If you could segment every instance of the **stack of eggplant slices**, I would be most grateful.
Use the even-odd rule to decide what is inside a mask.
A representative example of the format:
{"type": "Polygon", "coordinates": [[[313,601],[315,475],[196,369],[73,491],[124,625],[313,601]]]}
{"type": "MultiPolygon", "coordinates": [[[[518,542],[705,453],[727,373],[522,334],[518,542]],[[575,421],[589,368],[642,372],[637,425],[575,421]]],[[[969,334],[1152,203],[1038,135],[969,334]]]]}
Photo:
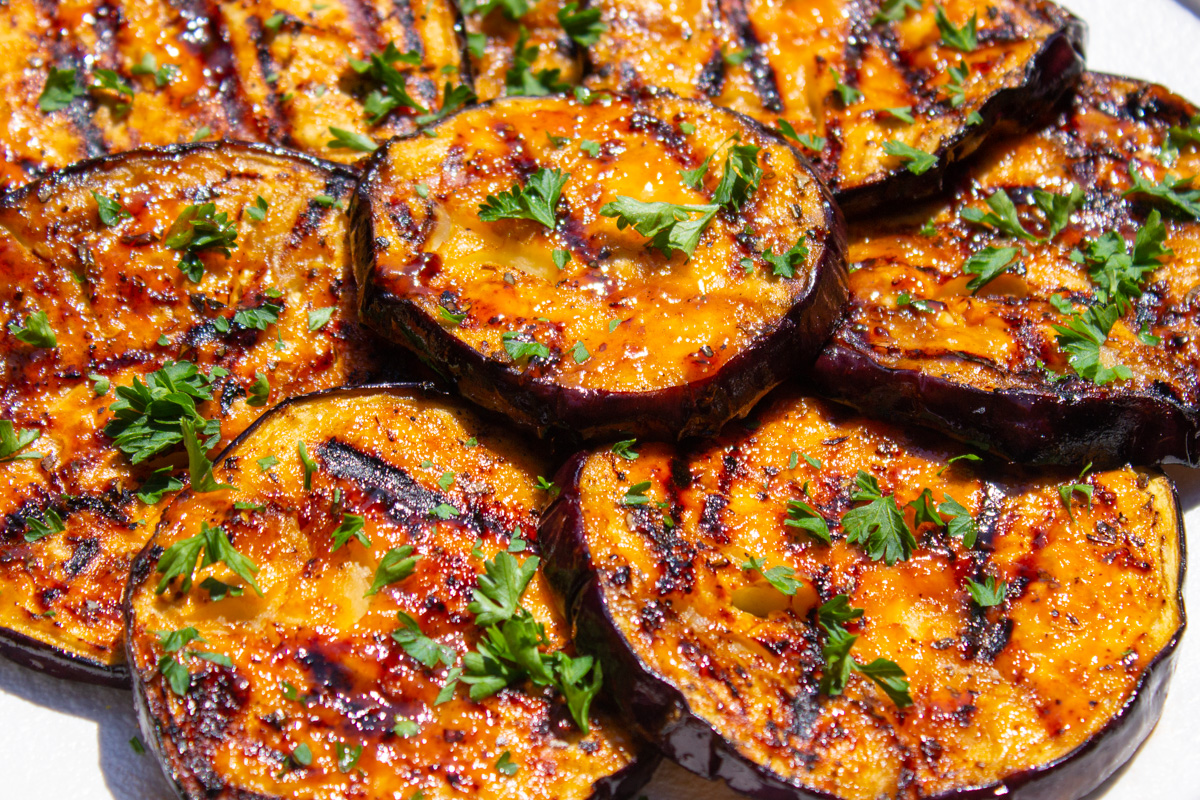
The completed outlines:
{"type": "Polygon", "coordinates": [[[144,740],[183,799],[612,800],[637,796],[663,758],[760,799],[1081,798],[1131,757],[1159,718],[1182,629],[1183,527],[1175,487],[1156,464],[1200,460],[1200,112],[1161,86],[1084,71],[1084,23],[1044,0],[594,0],[583,5],[555,0],[212,0],[9,0],[1,9],[0,322],[0,649],[19,664],[67,679],[131,687],[144,740]]]}

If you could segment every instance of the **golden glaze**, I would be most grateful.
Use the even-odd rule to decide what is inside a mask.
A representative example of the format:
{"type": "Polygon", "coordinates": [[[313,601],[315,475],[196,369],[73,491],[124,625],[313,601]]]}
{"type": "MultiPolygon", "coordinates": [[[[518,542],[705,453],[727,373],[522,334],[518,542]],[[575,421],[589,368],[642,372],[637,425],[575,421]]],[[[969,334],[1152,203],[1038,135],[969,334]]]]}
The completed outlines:
{"type": "Polygon", "coordinates": [[[932,797],[1021,776],[1021,771],[1047,765],[1095,737],[1129,702],[1148,668],[1183,626],[1179,590],[1183,534],[1171,483],[1159,474],[1130,469],[1091,474],[1082,481],[1094,489],[1091,509],[1077,493],[1070,517],[1057,489],[1077,481],[1073,473],[1020,476],[946,460],[959,452],[934,440],[914,441],[896,430],[804,397],[781,395],[720,438],[687,451],[646,443],[632,463],[601,449],[587,459],[579,476],[583,525],[606,610],[644,667],[682,693],[687,705],[740,755],[803,788],[853,800],[932,797]],[[891,567],[868,559],[859,545],[847,545],[837,522],[852,504],[849,498],[857,470],[866,470],[904,505],[928,486],[939,503],[946,492],[967,507],[980,525],[980,544],[972,551],[926,522],[919,528],[914,556],[891,567]],[[824,639],[810,611],[840,592],[865,613],[851,654],[863,664],[879,657],[898,662],[910,680],[913,706],[901,712],[865,677],[855,674],[840,697],[817,695],[824,639]],[[828,547],[783,524],[788,500],[805,499],[830,522],[834,543],[828,547]],[[791,600],[742,566],[749,554],[792,569],[804,584],[791,600]],[[1003,605],[983,610],[973,604],[964,584],[988,575],[1008,583],[1003,605]],[[641,480],[652,483],[644,493],[667,508],[623,505],[625,493],[641,480]]]}
{"type": "MultiPolygon", "coordinates": [[[[130,652],[155,744],[187,797],[232,798],[249,794],[301,798],[409,798],[420,789],[429,800],[464,797],[581,800],[592,796],[593,784],[630,765],[636,752],[630,739],[597,714],[586,736],[575,727],[559,696],[520,683],[478,703],[468,699],[463,685],[447,704],[433,705],[448,670],[424,668],[391,639],[400,610],[416,619],[424,633],[462,653],[475,645],[480,634],[467,607],[482,563],[507,547],[516,528],[532,540],[544,494],[534,482],[549,467],[519,440],[459,405],[401,389],[342,393],[299,401],[270,416],[219,465],[215,476],[239,490],[180,497],[169,509],[132,591],[130,652]],[[197,586],[184,595],[177,580],[164,595],[155,595],[157,548],[196,534],[202,521],[223,526],[235,547],[262,568],[256,578],[264,593],[214,602],[197,586]],[[206,641],[194,648],[229,656],[233,669],[189,658],[194,677],[187,699],[174,694],[155,670],[163,649],[153,631],[196,627],[206,641]],[[408,544],[419,558],[414,574],[370,597],[364,596],[384,552],[408,544]],[[364,515],[369,549],[354,541],[331,553],[331,534],[344,513],[364,515]],[[353,774],[338,771],[337,743],[364,748],[353,774]],[[312,750],[312,767],[282,771],[286,757],[303,742],[312,750]],[[296,442],[303,441],[319,466],[306,492],[296,442]],[[391,732],[398,716],[418,722],[420,733],[404,739],[391,732]],[[440,521],[428,511],[434,502],[450,503],[462,513],[440,521]],[[494,768],[505,751],[520,770],[510,778],[494,768]],[[285,698],[282,681],[293,684],[307,704],[285,698]],[[280,463],[264,474],[255,462],[269,453],[280,463]],[[265,505],[263,511],[238,511],[237,501],[265,505]],[[449,470],[454,484],[445,490],[437,481],[449,470]],[[341,504],[334,510],[334,489],[341,490],[341,504]]],[[[524,595],[523,604],[545,626],[553,646],[562,646],[568,632],[539,574],[524,595]]],[[[220,564],[197,573],[234,583],[241,581],[220,564]]]]}
{"type": "Polygon", "coordinates": [[[440,304],[468,314],[459,326],[446,326],[447,335],[499,366],[532,381],[585,390],[647,392],[706,380],[753,344],[777,329],[796,302],[812,293],[832,241],[830,201],[794,151],[738,117],[705,104],[669,99],[583,105],[559,98],[504,100],[460,114],[436,128],[437,138],[417,136],[395,142],[359,190],[370,202],[373,249],[362,289],[410,304],[435,321],[440,304]],[[758,158],[766,176],[738,215],[716,214],[690,260],[677,252],[670,259],[646,247],[647,238],[598,212],[621,194],[644,201],[706,204],[723,173],[725,149],[714,157],[701,190],[689,189],[678,173],[696,167],[732,134],[763,149],[758,158]],[[480,221],[479,209],[487,197],[510,189],[539,168],[557,168],[568,175],[555,231],[531,220],[480,221]],[[786,253],[803,235],[810,252],[792,279],[774,277],[761,252],[786,253]],[[504,331],[518,331],[550,348],[550,358],[514,362],[501,344],[504,331]],[[559,271],[551,259],[554,249],[569,249],[572,259],[559,271]],[[585,139],[599,144],[599,157],[589,156],[579,145],[585,139]],[[582,342],[589,356],[581,363],[572,356],[575,343],[582,342]],[[682,133],[680,124],[695,124],[693,134],[682,133]],[[740,262],[746,257],[754,263],[748,274],[740,262]],[[568,140],[557,147],[549,136],[568,140]]]}
{"type": "Polygon", "coordinates": [[[557,12],[567,4],[559,0],[537,0],[526,14],[516,21],[509,20],[499,9],[485,15],[477,12],[463,15],[467,33],[485,36],[481,56],[471,54],[470,60],[473,70],[475,90],[480,100],[488,100],[506,95],[506,73],[513,67],[515,50],[522,27],[526,29],[528,37],[526,47],[538,46],[538,55],[530,69],[535,75],[545,69],[559,70],[558,81],[573,85],[580,83],[583,66],[582,56],[557,19],[557,12]]]}
{"type": "Polygon", "coordinates": [[[353,280],[344,257],[345,214],[312,201],[323,193],[344,204],[353,178],[307,161],[245,146],[201,145],[169,153],[132,153],[69,172],[10,197],[0,208],[0,323],[4,369],[0,418],[42,434],[29,448],[47,455],[43,460],[0,462],[0,509],[6,519],[0,540],[0,629],[21,633],[101,668],[122,664],[119,602],[130,560],[152,532],[159,509],[142,505],[133,494],[156,467],[187,463],[182,453],[134,468],[103,433],[117,389],[173,360],[194,361],[204,372],[221,365],[231,376],[216,383],[213,401],[199,407],[204,417],[220,416],[222,447],[261,414],[245,400],[259,370],[270,376],[270,401],[365,378],[376,370],[370,346],[356,320],[353,280]],[[201,200],[207,191],[238,225],[238,241],[231,257],[204,251],[205,274],[199,285],[189,282],[175,266],[180,254],[160,243],[163,235],[186,204],[201,200]],[[272,286],[283,293],[280,321],[263,332],[234,327],[224,336],[212,328],[215,317],[231,318],[238,308],[261,306],[272,286]],[[47,313],[58,344],[54,350],[36,349],[14,338],[7,326],[39,309],[47,313]],[[68,529],[31,544],[24,541],[24,516],[49,508],[57,509],[68,529]],[[100,224],[91,191],[119,199],[133,216],[110,228],[100,224]],[[316,333],[308,329],[308,311],[336,305],[329,324],[316,333]],[[255,223],[243,211],[260,195],[270,204],[264,221],[255,223]],[[92,374],[108,378],[112,388],[99,398],[93,390],[92,374]]]}
{"type": "Polygon", "coordinates": [[[121,0],[115,3],[14,0],[5,6],[5,24],[0,27],[0,88],[6,100],[0,111],[0,189],[85,158],[142,146],[224,138],[285,144],[341,161],[357,160],[362,152],[328,148],[330,125],[373,136],[379,141],[415,128],[410,110],[398,108],[381,125],[369,128],[360,102],[367,90],[348,64],[350,58],[363,59],[394,41],[401,51],[420,50],[424,62],[412,71],[408,91],[426,106],[439,107],[444,82],[461,83],[465,72],[455,10],[448,0],[431,0],[412,10],[385,0],[331,0],[317,5],[293,0],[234,0],[205,4],[181,4],[157,0],[121,0]],[[135,90],[131,99],[112,91],[91,91],[62,110],[43,112],[38,103],[51,66],[77,69],[77,84],[90,87],[98,69],[113,70],[135,90]],[[132,73],[150,55],[156,66],[173,65],[176,71],[169,83],[159,88],[153,76],[132,73]],[[265,23],[277,14],[285,15],[274,30],[265,23]]]}
{"type": "Polygon", "coordinates": [[[940,4],[927,3],[898,22],[870,25],[879,3],[856,0],[680,0],[662,6],[637,0],[599,0],[608,31],[588,52],[594,72],[586,81],[594,88],[630,89],[653,85],[683,96],[702,96],[773,125],[778,118],[791,123],[797,132],[827,139],[822,151],[811,152],[820,174],[838,192],[874,183],[905,169],[901,160],[884,152],[884,143],[895,140],[930,153],[940,153],[972,126],[967,118],[998,92],[1024,86],[1030,77],[1025,72],[1048,39],[1062,30],[1066,18],[1059,8],[1042,0],[958,0],[940,4]],[[934,16],[938,4],[957,28],[978,14],[979,47],[965,54],[944,44],[934,16]],[[948,97],[949,68],[965,60],[971,69],[960,106],[952,109],[948,97]],[[844,106],[835,89],[839,80],[865,94],[864,100],[844,106]],[[885,109],[910,106],[917,124],[909,125],[888,113],[885,109]]]}
{"type": "Polygon", "coordinates": [[[1134,377],[1104,389],[1076,376],[1055,338],[1053,326],[1064,319],[1047,301],[1052,293],[1088,297],[1093,287],[1085,266],[1070,260],[1071,251],[1113,230],[1131,242],[1153,206],[1140,197],[1121,198],[1130,185],[1129,165],[1158,183],[1164,176],[1189,177],[1200,173],[1200,154],[1186,146],[1172,168],[1160,164],[1159,153],[1170,125],[1185,125],[1197,109],[1161,87],[1089,73],[1073,106],[1051,125],[1036,133],[1000,140],[986,150],[968,182],[945,204],[920,208],[906,216],[865,221],[851,225],[851,309],[836,338],[888,368],[912,370],[985,391],[1016,389],[1099,397],[1110,391],[1138,393],[1163,392],[1189,410],[1200,406],[1200,349],[1194,293],[1200,282],[1200,222],[1166,216],[1167,244],[1175,253],[1147,278],[1147,291],[1115,325],[1101,353],[1105,363],[1129,365],[1134,377]],[[987,211],[983,199],[1000,188],[1009,191],[1026,229],[1039,236],[1046,233],[1045,217],[1031,201],[1033,188],[1066,195],[1075,186],[1084,191],[1086,202],[1052,243],[1021,242],[1023,269],[1012,269],[971,296],[962,267],[966,258],[986,246],[1015,246],[1010,236],[960,219],[960,211],[968,206],[987,211]],[[931,312],[897,304],[900,293],[935,303],[931,312]],[[1143,325],[1163,342],[1153,346],[1136,338],[1143,325]],[[927,220],[935,227],[933,237],[918,233],[927,220]]]}

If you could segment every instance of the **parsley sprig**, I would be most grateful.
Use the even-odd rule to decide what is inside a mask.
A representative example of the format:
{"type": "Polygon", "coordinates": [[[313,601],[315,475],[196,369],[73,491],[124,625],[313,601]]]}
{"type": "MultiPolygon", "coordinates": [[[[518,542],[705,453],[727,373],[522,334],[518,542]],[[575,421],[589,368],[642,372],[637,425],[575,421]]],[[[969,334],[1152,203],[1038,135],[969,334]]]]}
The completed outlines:
{"type": "Polygon", "coordinates": [[[0,420],[0,463],[16,460],[34,460],[44,458],[43,454],[39,452],[21,452],[41,436],[40,431],[33,429],[17,429],[10,420],[0,420]]]}
{"type": "Polygon", "coordinates": [[[143,384],[136,376],[131,386],[116,387],[117,399],[110,407],[114,417],[105,428],[105,433],[135,465],[174,449],[184,441],[183,422],[190,423],[193,431],[208,438],[204,445],[211,448],[220,438],[220,420],[206,420],[198,413],[197,404],[211,399],[213,379],[225,376],[225,371],[215,367],[211,374],[201,373],[193,363],[168,361],[159,369],[147,375],[143,384]]]}
{"type": "Polygon", "coordinates": [[[528,177],[523,185],[517,185],[496,195],[489,195],[479,209],[479,216],[482,221],[488,222],[503,219],[529,219],[540,223],[553,230],[557,223],[555,211],[569,175],[557,169],[542,168],[528,177]]]}
{"type": "Polygon", "coordinates": [[[644,202],[625,196],[619,196],[616,200],[608,203],[600,209],[601,216],[616,218],[618,229],[632,228],[641,235],[650,239],[646,246],[659,251],[664,257],[670,258],[675,252],[681,252],[689,259],[694,252],[701,235],[716,214],[720,205],[682,205],[658,201],[644,202]]]}
{"type": "Polygon", "coordinates": [[[217,212],[215,203],[208,203],[189,205],[181,212],[167,232],[163,242],[166,246],[182,253],[177,266],[191,282],[199,282],[204,273],[204,266],[198,254],[207,250],[216,251],[229,258],[236,247],[237,225],[228,218],[227,212],[217,212]]]}
{"type": "Polygon", "coordinates": [[[382,52],[370,54],[366,60],[350,59],[350,66],[359,75],[374,86],[364,100],[364,110],[370,125],[379,125],[395,108],[407,108],[423,114],[428,110],[407,93],[405,73],[396,68],[397,64],[413,67],[420,67],[422,61],[420,51],[400,52],[393,42],[389,42],[382,52]]]}
{"type": "Polygon", "coordinates": [[[190,591],[197,566],[197,560],[204,556],[198,568],[202,569],[217,563],[222,563],[254,589],[259,596],[263,594],[254,577],[259,571],[259,567],[235,549],[221,526],[210,527],[206,522],[201,522],[201,533],[172,544],[161,554],[155,570],[163,576],[155,590],[157,594],[162,594],[176,577],[182,577],[181,591],[186,592],[190,591]]]}
{"type": "Polygon", "coordinates": [[[908,690],[909,686],[905,673],[896,663],[886,659],[878,658],[868,664],[863,664],[852,657],[849,652],[859,637],[845,629],[845,624],[862,619],[865,610],[851,607],[848,596],[843,594],[834,597],[818,608],[818,623],[827,636],[822,652],[826,662],[820,690],[828,696],[838,696],[843,692],[852,672],[857,671],[872,680],[899,709],[909,707],[913,702],[908,690]]]}
{"type": "Polygon", "coordinates": [[[513,51],[512,66],[507,70],[505,78],[506,86],[506,95],[533,96],[544,96],[567,91],[571,87],[560,79],[561,69],[544,69],[534,72],[533,67],[540,49],[538,44],[528,45],[529,34],[525,26],[520,26],[518,34],[518,40],[513,51]]]}
{"type": "Polygon", "coordinates": [[[871,560],[883,560],[889,566],[911,557],[916,541],[899,508],[894,494],[883,495],[876,479],[860,469],[856,478],[856,488],[851,494],[851,501],[866,504],[847,511],[841,520],[848,544],[862,544],[871,560]]]}

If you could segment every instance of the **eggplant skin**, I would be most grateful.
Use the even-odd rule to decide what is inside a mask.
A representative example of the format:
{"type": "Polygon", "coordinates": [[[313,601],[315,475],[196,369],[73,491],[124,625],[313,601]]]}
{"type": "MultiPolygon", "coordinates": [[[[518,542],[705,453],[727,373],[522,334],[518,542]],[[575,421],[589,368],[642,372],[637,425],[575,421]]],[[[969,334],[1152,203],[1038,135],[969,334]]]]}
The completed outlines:
{"type": "Polygon", "coordinates": [[[1072,524],[1053,487],[1076,480],[1075,474],[950,465],[941,479],[935,472],[962,450],[935,436],[906,434],[814,400],[783,391],[764,403],[747,424],[732,423],[721,438],[685,448],[645,443],[632,463],[601,450],[576,454],[556,475],[563,492],[547,511],[538,534],[547,557],[547,579],[564,600],[580,651],[600,656],[624,717],[672,759],[691,771],[763,800],[879,798],[979,800],[1000,795],[1028,800],[1069,800],[1087,795],[1133,755],[1161,713],[1185,623],[1182,595],[1185,559],[1181,511],[1173,484],[1158,471],[1125,469],[1089,476],[1096,504],[1091,511],[1078,497],[1072,524]],[[981,538],[974,552],[920,528],[913,558],[889,568],[846,550],[834,521],[850,504],[846,486],[858,468],[869,471],[903,504],[925,487],[950,493],[972,512],[981,538]],[[843,592],[867,614],[852,652],[862,663],[878,657],[893,659],[906,670],[914,705],[902,712],[863,678],[852,678],[842,697],[818,695],[823,637],[795,606],[807,585],[818,593],[803,609],[843,592]],[[761,580],[712,581],[712,575],[740,571],[744,550],[774,566],[793,566],[802,586],[795,597],[752,616],[737,603],[740,588],[767,589],[761,580]],[[832,546],[781,533],[786,496],[802,496],[801,481],[811,490],[808,501],[831,523],[832,546]],[[1001,608],[980,610],[962,589],[945,594],[946,584],[989,570],[989,560],[1008,585],[1001,608]],[[665,527],[619,501],[628,484],[651,480],[650,501],[665,497],[674,526],[665,527]],[[821,469],[783,467],[792,448],[822,462],[821,469]],[[992,743],[1004,738],[1020,745],[1010,752],[994,752],[992,743]],[[799,631],[779,623],[790,616],[799,631]]]}
{"type": "MultiPolygon", "coordinates": [[[[165,512],[157,533],[135,560],[125,598],[128,649],[141,728],[178,794],[186,800],[225,798],[407,797],[419,790],[432,800],[463,796],[559,800],[624,800],[646,783],[658,763],[657,753],[623,731],[600,703],[593,705],[588,735],[575,728],[560,696],[520,683],[480,701],[469,700],[464,686],[446,703],[434,704],[446,676],[446,667],[424,668],[391,639],[399,611],[415,617],[425,634],[461,653],[481,636],[467,607],[483,560],[512,547],[517,531],[527,539],[519,560],[538,554],[536,526],[546,494],[533,479],[547,467],[502,420],[490,421],[455,398],[423,384],[384,384],[351,389],[333,389],[286,401],[259,419],[218,457],[214,475],[238,490],[197,495],[185,490],[165,512]],[[247,587],[243,596],[213,601],[198,584],[183,592],[178,579],[160,596],[155,566],[165,547],[195,533],[202,520],[223,526],[235,548],[257,565],[262,599],[247,587]],[[164,649],[156,632],[192,626],[204,639],[192,649],[228,656],[233,666],[187,658],[191,679],[184,697],[175,694],[157,668],[164,649]],[[383,552],[408,543],[417,560],[412,573],[364,596],[383,552]],[[350,513],[362,515],[369,547],[354,539],[335,550],[329,533],[350,513]],[[364,748],[354,768],[345,773],[337,767],[336,745],[364,748]],[[303,442],[317,466],[307,490],[296,442],[303,442]],[[419,732],[403,739],[391,730],[399,717],[418,722],[419,732]],[[506,750],[520,771],[509,778],[493,767],[506,750]],[[301,742],[312,750],[311,765],[287,764],[301,742]],[[431,511],[438,504],[452,504],[458,512],[443,521],[431,511]],[[279,459],[265,474],[255,463],[267,454],[279,459]],[[249,513],[234,508],[235,502],[257,507],[249,513]]],[[[568,646],[568,631],[539,573],[520,602],[543,625],[551,646],[568,646]]],[[[237,585],[241,579],[219,567],[210,576],[237,585]]]]}
{"type": "MultiPolygon", "coordinates": [[[[1064,318],[1049,302],[1053,294],[1087,296],[1093,285],[1086,268],[1068,259],[1069,253],[1113,230],[1130,242],[1153,208],[1142,196],[1122,197],[1131,186],[1129,168],[1161,178],[1164,168],[1156,155],[1172,126],[1188,126],[1198,108],[1164,88],[1129,79],[1088,72],[1075,95],[1042,130],[995,140],[959,181],[948,203],[887,219],[863,220],[851,225],[851,299],[846,316],[808,376],[817,392],[883,418],[932,427],[1006,459],[1024,463],[1110,466],[1171,461],[1200,465],[1200,353],[1195,342],[1199,316],[1194,297],[1200,275],[1190,254],[1200,234],[1198,221],[1165,215],[1166,245],[1175,252],[1147,277],[1145,291],[1115,326],[1103,348],[1109,359],[1129,367],[1133,377],[1099,386],[1073,372],[1051,326],[1064,318]],[[1011,246],[1014,240],[961,219],[963,208],[983,208],[982,199],[1002,188],[1013,198],[1024,227],[1044,237],[1044,219],[1031,208],[1035,188],[1064,194],[1073,184],[1084,191],[1082,204],[1053,242],[1029,242],[1020,268],[997,278],[972,296],[966,287],[965,260],[982,246],[1011,246]],[[915,300],[936,303],[934,312],[898,305],[902,291],[915,300]],[[1161,339],[1160,345],[1138,338],[1142,329],[1161,339]],[[932,225],[933,236],[919,233],[925,223],[932,225]]],[[[1185,145],[1171,171],[1185,177],[1200,170],[1196,150],[1185,145]]]]}
{"type": "Polygon", "coordinates": [[[343,167],[266,145],[200,143],[124,153],[74,165],[0,198],[0,268],[7,278],[0,290],[0,350],[4,355],[0,417],[41,436],[28,447],[45,458],[0,462],[0,593],[8,600],[0,609],[0,652],[34,668],[90,682],[126,685],[120,602],[131,560],[150,534],[163,504],[141,504],[135,494],[156,468],[171,466],[182,476],[180,452],[134,466],[104,433],[117,391],[174,360],[192,361],[205,373],[219,366],[230,374],[214,384],[213,399],[197,406],[204,418],[221,418],[221,444],[230,441],[261,414],[247,402],[258,372],[269,374],[269,402],[331,386],[382,379],[405,367],[393,357],[378,359],[374,339],[357,320],[355,286],[345,253],[346,214],[313,199],[323,195],[345,207],[355,176],[343,167]],[[214,189],[216,205],[238,226],[237,246],[228,257],[208,251],[199,254],[206,268],[200,283],[191,283],[176,266],[181,254],[159,241],[181,211],[214,189]],[[15,338],[9,325],[43,311],[57,340],[54,349],[36,348],[15,338]],[[277,321],[260,331],[232,321],[239,310],[262,307],[269,300],[282,305],[277,321]],[[27,543],[28,519],[43,517],[48,508],[59,514],[66,530],[27,543]],[[100,221],[93,193],[119,201],[131,216],[110,227],[100,221]],[[330,308],[328,322],[318,331],[309,330],[308,312],[330,308]],[[269,205],[261,222],[246,214],[260,196],[269,205]],[[97,377],[109,382],[106,394],[95,394],[97,377]],[[215,326],[218,317],[229,323],[224,333],[215,326]]]}
{"type": "Polygon", "coordinates": [[[1085,24],[1062,8],[1044,0],[967,0],[943,8],[952,24],[961,28],[974,14],[978,20],[978,47],[965,53],[943,42],[935,18],[937,3],[904,10],[903,20],[874,22],[882,3],[865,0],[718,0],[683,0],[670,6],[639,0],[596,0],[607,29],[589,49],[590,70],[584,83],[595,90],[635,91],[652,87],[691,97],[703,97],[774,126],[783,119],[802,137],[818,173],[832,188],[846,216],[853,218],[887,206],[901,206],[941,190],[947,169],[967,157],[994,132],[1030,126],[1051,112],[1057,100],[1070,90],[1084,69],[1085,24]],[[890,139],[937,156],[935,165],[918,175],[883,149],[890,139]],[[951,70],[964,62],[970,69],[959,96],[950,90],[951,70]],[[907,108],[915,120],[910,124],[888,113],[889,108],[907,108]],[[847,102],[841,98],[839,85],[862,94],[847,102]]]}
{"type": "Polygon", "coordinates": [[[565,98],[505,99],[459,113],[432,129],[438,137],[397,139],[370,159],[358,187],[352,211],[351,254],[359,281],[362,317],[384,337],[411,349],[473,401],[533,430],[562,429],[590,438],[622,433],[669,438],[715,431],[816,356],[839,317],[844,301],[844,223],[828,192],[809,172],[800,154],[747,118],[702,102],[662,97],[623,97],[589,107],[565,98]],[[723,161],[714,157],[701,191],[685,188],[676,171],[697,167],[733,134],[761,149],[767,177],[738,214],[718,213],[689,261],[648,250],[643,236],[597,213],[606,202],[626,193],[647,201],[705,203],[723,161]],[[537,222],[522,220],[479,221],[479,207],[487,197],[507,190],[539,167],[560,169],[570,177],[563,191],[565,213],[552,234],[537,222]],[[809,251],[792,278],[772,277],[760,253],[788,251],[803,236],[809,251]],[[546,345],[551,355],[524,363],[513,359],[501,344],[507,327],[546,345]],[[630,177],[651,168],[665,175],[650,193],[630,177]],[[562,247],[573,255],[563,270],[553,267],[550,250],[562,247]],[[440,315],[443,308],[468,314],[463,322],[450,326],[440,315]],[[575,139],[599,143],[599,157],[587,157],[575,139]],[[588,351],[582,364],[572,353],[577,341],[588,351]],[[690,118],[699,123],[690,135],[678,127],[690,118]],[[558,146],[547,134],[570,142],[558,146]]]}

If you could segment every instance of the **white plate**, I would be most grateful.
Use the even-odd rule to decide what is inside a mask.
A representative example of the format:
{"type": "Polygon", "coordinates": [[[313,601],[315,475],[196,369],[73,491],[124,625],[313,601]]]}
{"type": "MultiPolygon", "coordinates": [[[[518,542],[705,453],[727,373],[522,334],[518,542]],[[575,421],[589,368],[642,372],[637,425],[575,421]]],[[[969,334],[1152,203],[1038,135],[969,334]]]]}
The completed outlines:
{"type": "MultiPolygon", "coordinates": [[[[128,693],[51,679],[14,665],[0,657],[0,798],[16,800],[167,800],[173,796],[152,757],[135,755],[128,741],[138,732],[128,693]]],[[[1066,4],[1090,24],[1089,67],[1159,82],[1198,102],[1200,97],[1200,16],[1169,0],[1072,0],[1066,4]]],[[[1176,673],[1160,724],[1133,760],[1087,800],[1200,800],[1200,633],[1184,637],[1176,673]]],[[[664,766],[646,793],[651,800],[734,800],[739,795],[691,776],[674,766],[664,766]]],[[[1200,531],[1200,470],[1169,469],[1178,482],[1188,531],[1200,531]]],[[[1186,596],[1186,603],[1200,614],[1200,590],[1194,581],[1186,596]]],[[[1187,1],[1200,12],[1200,0],[1187,1]]]]}

